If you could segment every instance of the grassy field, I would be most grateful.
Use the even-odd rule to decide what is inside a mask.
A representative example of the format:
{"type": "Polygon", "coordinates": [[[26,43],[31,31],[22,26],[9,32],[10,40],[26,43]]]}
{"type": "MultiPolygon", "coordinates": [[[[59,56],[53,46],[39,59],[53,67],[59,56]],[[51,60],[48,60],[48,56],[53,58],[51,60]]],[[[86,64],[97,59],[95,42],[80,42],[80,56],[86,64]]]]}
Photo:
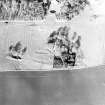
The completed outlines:
{"type": "Polygon", "coordinates": [[[46,50],[48,47],[47,43],[47,39],[49,35],[53,30],[57,30],[60,26],[64,26],[66,25],[72,28],[70,34],[75,31],[76,32],[80,35],[82,36],[82,38],[81,49],[82,49],[84,54],[84,58],[83,63],[88,66],[86,67],[100,65],[104,63],[105,55],[105,43],[104,45],[105,37],[105,33],[104,29],[105,25],[105,21],[104,16],[99,16],[98,18],[94,18],[93,15],[92,11],[90,11],[87,9],[77,17],[75,17],[72,21],[68,22],[58,21],[59,22],[50,20],[55,18],[52,16],[47,17],[47,21],[41,22],[9,22],[8,24],[1,22],[0,25],[0,30],[1,28],[0,35],[0,40],[1,38],[0,45],[0,64],[1,68],[4,67],[3,69],[20,69],[27,70],[48,69],[52,69],[52,57],[50,53],[46,50]],[[23,45],[28,47],[28,49],[24,58],[21,62],[17,61],[13,61],[9,59],[9,60],[5,57],[8,52],[8,48],[11,44],[15,44],[17,41],[21,41],[23,45]],[[14,62],[18,62],[17,63],[16,66],[14,62]],[[40,52],[41,53],[36,53],[36,52],[40,52]],[[3,66],[3,65],[7,65],[8,66],[3,66]]]}

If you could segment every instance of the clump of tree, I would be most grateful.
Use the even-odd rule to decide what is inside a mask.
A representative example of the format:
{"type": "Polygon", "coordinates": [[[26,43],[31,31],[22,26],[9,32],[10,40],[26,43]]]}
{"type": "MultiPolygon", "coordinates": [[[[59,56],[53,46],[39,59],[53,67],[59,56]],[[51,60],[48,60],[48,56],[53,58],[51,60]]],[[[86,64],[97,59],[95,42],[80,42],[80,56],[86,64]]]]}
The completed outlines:
{"type": "Polygon", "coordinates": [[[61,6],[61,11],[58,15],[57,13],[57,17],[58,19],[63,18],[69,20],[70,20],[76,16],[80,14],[80,12],[84,10],[86,6],[90,4],[88,0],[65,0],[65,1],[62,7],[61,6]]]}
{"type": "Polygon", "coordinates": [[[76,66],[77,64],[78,54],[79,56],[78,52],[79,54],[78,50],[79,51],[81,44],[81,36],[79,36],[75,33],[77,32],[74,32],[71,39],[69,37],[70,33],[69,35],[70,28],[66,26],[58,28],[58,30],[52,32],[48,38],[48,42],[47,43],[52,46],[53,54],[54,58],[53,56],[53,67],[56,68],[62,67],[66,67],[66,68],[70,66],[76,66]]]}
{"type": "Polygon", "coordinates": [[[23,55],[26,53],[27,49],[27,47],[23,47],[21,41],[19,41],[14,45],[10,45],[9,48],[9,56],[10,56],[15,59],[22,59],[23,55]]]}
{"type": "Polygon", "coordinates": [[[19,19],[26,20],[31,20],[40,19],[44,19],[47,14],[49,8],[51,3],[50,0],[0,0],[0,20],[16,20],[14,19],[18,20],[17,19],[21,20],[19,19]]]}

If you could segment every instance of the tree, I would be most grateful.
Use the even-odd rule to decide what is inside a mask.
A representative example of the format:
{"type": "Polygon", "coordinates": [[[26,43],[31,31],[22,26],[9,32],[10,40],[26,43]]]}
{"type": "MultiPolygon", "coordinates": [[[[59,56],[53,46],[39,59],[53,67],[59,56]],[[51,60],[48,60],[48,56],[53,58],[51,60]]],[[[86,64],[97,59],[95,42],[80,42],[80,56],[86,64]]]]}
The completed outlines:
{"type": "Polygon", "coordinates": [[[69,34],[70,36],[69,31],[71,29],[66,26],[62,27],[60,27],[55,31],[52,32],[48,38],[47,44],[48,42],[48,44],[53,46],[53,53],[54,57],[53,62],[54,67],[58,67],[54,65],[60,65],[60,67],[62,67],[75,66],[79,60],[80,58],[82,61],[83,57],[83,51],[82,53],[80,46],[81,48],[81,36],[76,33],[78,32],[74,32],[71,39],[69,39],[69,34]],[[58,55],[54,52],[59,51],[59,55],[58,55]],[[61,66],[62,65],[64,66],[61,66]]]}
{"type": "Polygon", "coordinates": [[[57,32],[55,31],[53,31],[50,35],[48,39],[48,42],[46,43],[50,44],[54,44],[56,42],[57,38],[56,35],[57,37],[57,32]]]}
{"type": "MultiPolygon", "coordinates": [[[[64,66],[66,65],[67,67],[68,63],[67,65],[68,62],[66,61],[70,58],[71,59],[69,55],[71,53],[70,44],[69,35],[68,37],[69,33],[69,28],[66,26],[62,27],[59,27],[57,31],[53,31],[50,35],[48,39],[48,44],[49,44],[53,45],[53,49],[55,50],[54,55],[54,64],[59,64],[59,63],[64,66]],[[56,50],[59,51],[59,55],[56,55],[55,51],[56,53],[56,50]],[[57,47],[59,50],[56,49],[57,47]]],[[[74,56],[73,53],[72,55],[74,56]]]]}
{"type": "Polygon", "coordinates": [[[84,10],[86,6],[90,4],[88,0],[65,0],[65,1],[62,7],[61,8],[61,13],[58,14],[62,16],[60,17],[63,17],[67,19],[67,20],[71,20],[72,19],[76,16],[80,14],[80,12],[84,10]]]}
{"type": "Polygon", "coordinates": [[[14,49],[17,53],[21,53],[20,52],[22,48],[22,45],[20,41],[18,41],[15,46],[14,49]]]}
{"type": "Polygon", "coordinates": [[[24,55],[27,50],[27,47],[24,47],[24,49],[22,49],[22,55],[24,55]]]}
{"type": "Polygon", "coordinates": [[[21,59],[24,54],[26,53],[27,49],[27,47],[24,47],[22,50],[22,45],[20,41],[19,41],[13,46],[14,45],[10,45],[9,50],[9,56],[11,56],[13,58],[17,59],[21,59]]]}
{"type": "Polygon", "coordinates": [[[10,45],[9,50],[10,52],[12,50],[14,46],[12,45],[10,45]]]}

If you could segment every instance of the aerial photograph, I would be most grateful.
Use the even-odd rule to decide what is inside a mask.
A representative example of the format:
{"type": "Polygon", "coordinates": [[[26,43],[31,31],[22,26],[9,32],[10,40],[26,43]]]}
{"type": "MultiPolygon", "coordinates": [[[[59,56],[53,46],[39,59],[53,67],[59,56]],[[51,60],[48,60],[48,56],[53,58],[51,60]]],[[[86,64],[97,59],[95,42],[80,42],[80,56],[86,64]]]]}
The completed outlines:
{"type": "Polygon", "coordinates": [[[0,0],[0,105],[105,105],[105,0],[0,0]]]}

